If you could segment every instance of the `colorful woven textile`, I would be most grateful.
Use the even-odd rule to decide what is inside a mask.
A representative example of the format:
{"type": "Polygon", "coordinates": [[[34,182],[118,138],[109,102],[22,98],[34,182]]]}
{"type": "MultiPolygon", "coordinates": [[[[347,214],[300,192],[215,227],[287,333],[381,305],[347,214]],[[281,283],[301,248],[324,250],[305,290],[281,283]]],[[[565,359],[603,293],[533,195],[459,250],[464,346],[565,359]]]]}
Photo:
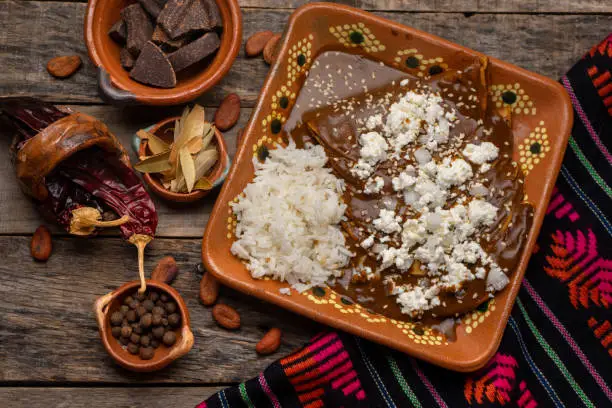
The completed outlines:
{"type": "Polygon", "coordinates": [[[592,49],[561,80],[574,104],[575,121],[564,161],[537,245],[498,352],[482,370],[468,375],[444,370],[347,334],[331,332],[320,334],[302,349],[274,363],[256,378],[216,394],[198,407],[411,407],[517,406],[523,408],[548,407],[612,407],[612,397],[612,245],[612,34],[607,39],[592,49]]]}

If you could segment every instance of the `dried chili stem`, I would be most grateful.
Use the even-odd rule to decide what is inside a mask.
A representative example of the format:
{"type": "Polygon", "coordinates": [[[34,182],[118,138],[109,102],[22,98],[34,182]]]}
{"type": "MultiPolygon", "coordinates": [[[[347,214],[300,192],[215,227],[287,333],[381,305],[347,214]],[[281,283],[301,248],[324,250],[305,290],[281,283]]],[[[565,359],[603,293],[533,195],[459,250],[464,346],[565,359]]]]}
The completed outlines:
{"type": "Polygon", "coordinates": [[[125,215],[118,219],[110,221],[101,221],[101,214],[97,209],[90,207],[80,207],[72,211],[72,217],[70,225],[70,233],[76,235],[89,235],[93,233],[96,227],[100,228],[109,227],[114,227],[122,225],[126,223],[130,220],[129,216],[125,215]]]}
{"type": "Polygon", "coordinates": [[[137,247],[138,251],[139,276],[140,278],[141,286],[138,292],[143,294],[146,290],[146,286],[144,264],[144,250],[147,244],[153,239],[151,236],[140,234],[134,234],[129,238],[129,242],[133,244],[137,247]]]}

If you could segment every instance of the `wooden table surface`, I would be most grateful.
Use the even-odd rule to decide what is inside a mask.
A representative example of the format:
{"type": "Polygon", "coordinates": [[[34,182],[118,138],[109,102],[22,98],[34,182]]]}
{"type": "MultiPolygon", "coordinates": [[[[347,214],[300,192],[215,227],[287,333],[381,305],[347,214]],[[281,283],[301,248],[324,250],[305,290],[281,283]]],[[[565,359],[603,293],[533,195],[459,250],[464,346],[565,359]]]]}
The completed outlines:
{"type": "MultiPolygon", "coordinates": [[[[8,156],[9,136],[0,135],[0,308],[0,407],[155,406],[193,406],[219,389],[250,378],[279,357],[302,344],[322,327],[308,320],[229,289],[223,289],[221,300],[235,307],[242,315],[243,327],[234,333],[216,327],[209,309],[198,303],[198,287],[201,237],[215,199],[213,195],[192,206],[172,206],[153,196],[159,213],[158,236],[147,251],[146,268],[150,271],[161,257],[172,254],[180,265],[180,275],[173,286],[182,294],[190,310],[196,345],[189,354],[164,370],[150,374],[134,374],[116,366],[101,346],[92,309],[93,301],[126,281],[136,279],[136,251],[114,234],[87,240],[75,238],[55,229],[53,255],[47,263],[34,263],[29,254],[30,236],[42,220],[18,187],[8,156]],[[284,334],[281,350],[273,356],[259,357],[253,349],[267,327],[280,326],[284,334]]],[[[486,0],[349,0],[343,2],[372,11],[376,14],[432,33],[555,79],[565,72],[590,47],[609,33],[612,23],[612,2],[608,0],[486,0]]],[[[127,147],[134,131],[177,112],[182,108],[116,107],[105,105],[97,94],[95,70],[88,59],[82,30],[86,2],[74,1],[0,1],[0,96],[25,95],[40,97],[53,103],[64,104],[102,119],[127,147]],[[58,81],[48,75],[44,66],[51,57],[71,54],[80,54],[85,64],[73,78],[58,81]]],[[[231,156],[236,152],[236,131],[246,124],[268,69],[262,58],[246,59],[242,51],[229,74],[217,86],[197,101],[205,107],[209,119],[221,99],[229,92],[237,92],[243,100],[240,123],[225,135],[231,156]]],[[[264,28],[281,32],[293,8],[307,2],[300,0],[241,0],[245,39],[264,28]]]]}

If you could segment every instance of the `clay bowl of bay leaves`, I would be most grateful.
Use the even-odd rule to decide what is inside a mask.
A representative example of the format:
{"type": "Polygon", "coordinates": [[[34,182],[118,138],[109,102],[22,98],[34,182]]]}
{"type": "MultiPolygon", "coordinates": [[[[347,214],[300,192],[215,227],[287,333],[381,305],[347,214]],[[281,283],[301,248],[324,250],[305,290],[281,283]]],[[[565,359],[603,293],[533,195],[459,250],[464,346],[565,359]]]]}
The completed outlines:
{"type": "Polygon", "coordinates": [[[182,116],[168,118],[146,129],[138,131],[137,135],[141,140],[139,148],[139,157],[141,161],[133,167],[143,173],[144,181],[154,193],[169,201],[185,203],[196,201],[206,196],[216,187],[222,184],[228,173],[231,163],[222,133],[216,129],[212,123],[205,121],[203,107],[194,104],[193,108],[186,107],[182,116]]]}

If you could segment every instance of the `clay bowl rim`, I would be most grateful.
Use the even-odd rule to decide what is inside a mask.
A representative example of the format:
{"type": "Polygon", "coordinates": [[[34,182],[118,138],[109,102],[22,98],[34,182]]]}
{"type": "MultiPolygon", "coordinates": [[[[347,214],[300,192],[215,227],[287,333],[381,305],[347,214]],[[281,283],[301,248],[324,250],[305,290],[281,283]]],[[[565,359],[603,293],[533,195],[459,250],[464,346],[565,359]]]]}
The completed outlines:
{"type": "MultiPolygon", "coordinates": [[[[197,75],[197,80],[186,89],[178,90],[179,81],[176,88],[163,89],[141,84],[131,79],[118,81],[113,77],[112,72],[103,62],[106,58],[101,55],[109,54],[105,42],[114,42],[104,33],[105,38],[99,38],[99,31],[93,28],[100,22],[95,20],[96,11],[99,7],[102,13],[107,13],[106,9],[110,8],[108,4],[109,0],[88,0],[84,23],[84,37],[89,57],[92,62],[98,69],[98,82],[101,94],[112,102],[119,103],[139,103],[165,106],[185,103],[198,97],[221,81],[230,70],[239,53],[242,42],[242,17],[241,10],[238,0],[215,0],[221,12],[223,25],[220,46],[216,54],[204,70],[197,75]],[[210,69],[217,61],[221,61],[215,69],[210,69]],[[228,21],[227,16],[231,22],[231,27],[226,29],[228,21]],[[110,81],[101,79],[105,76],[110,76],[110,81]],[[112,88],[108,92],[104,90],[108,87],[112,88]],[[111,82],[104,86],[105,82],[111,82]]],[[[117,69],[123,70],[118,59],[112,65],[117,69]]],[[[135,2],[131,0],[121,0],[121,3],[130,4],[135,2]]]]}
{"type": "Polygon", "coordinates": [[[154,357],[150,360],[138,360],[137,364],[125,357],[133,357],[126,349],[121,352],[117,352],[111,345],[110,341],[116,341],[107,329],[110,327],[110,318],[109,314],[112,304],[125,296],[130,292],[140,287],[140,281],[132,281],[128,282],[111,292],[97,299],[94,305],[94,309],[98,325],[98,331],[104,347],[107,352],[113,359],[117,363],[128,370],[140,372],[149,372],[159,370],[188,353],[193,346],[194,340],[193,334],[190,327],[190,318],[188,309],[182,297],[174,288],[160,281],[146,280],[147,285],[147,289],[152,288],[162,291],[171,296],[177,305],[181,315],[181,329],[180,327],[181,340],[171,347],[169,353],[162,357],[154,357]]]}
{"type": "MultiPolygon", "coordinates": [[[[196,201],[208,195],[215,187],[208,190],[195,190],[190,193],[179,193],[173,192],[165,188],[157,178],[149,173],[142,173],[143,179],[151,189],[159,196],[167,200],[177,202],[184,202],[184,203],[196,201]]],[[[222,133],[215,127],[215,139],[217,143],[219,158],[213,169],[214,170],[209,179],[213,184],[222,178],[228,165],[228,160],[227,147],[222,133]]],[[[152,126],[148,131],[157,135],[158,130],[169,123],[180,119],[180,115],[164,119],[152,126]]],[[[138,155],[143,156],[147,154],[148,141],[142,140],[139,146],[138,155]]]]}

